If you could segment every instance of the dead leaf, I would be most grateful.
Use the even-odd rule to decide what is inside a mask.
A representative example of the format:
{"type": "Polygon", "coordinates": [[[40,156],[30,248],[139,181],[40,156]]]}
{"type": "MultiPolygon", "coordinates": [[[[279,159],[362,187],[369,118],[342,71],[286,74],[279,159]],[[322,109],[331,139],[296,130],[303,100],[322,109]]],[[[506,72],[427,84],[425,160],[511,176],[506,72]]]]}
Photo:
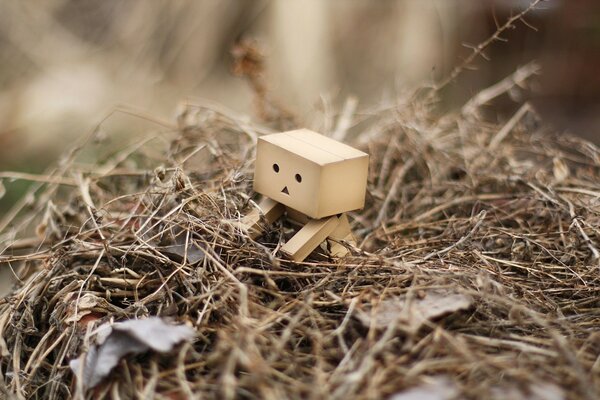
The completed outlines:
{"type": "Polygon", "coordinates": [[[52,314],[57,318],[63,319],[67,323],[78,323],[81,327],[85,327],[89,323],[97,320],[107,314],[113,314],[121,312],[121,309],[111,304],[105,299],[90,293],[83,294],[80,298],[77,292],[71,292],[64,297],[57,305],[52,314]]]}
{"type": "Polygon", "coordinates": [[[433,377],[432,381],[417,387],[409,389],[391,396],[388,400],[453,400],[458,398],[459,391],[455,384],[447,377],[443,376],[433,377]]]}
{"type": "Polygon", "coordinates": [[[0,199],[2,199],[6,193],[6,190],[4,185],[1,179],[0,181],[0,199]]]}
{"type": "Polygon", "coordinates": [[[189,264],[195,264],[200,261],[204,259],[204,250],[197,244],[192,241],[186,248],[185,243],[186,242],[180,243],[178,238],[175,244],[167,246],[160,247],[160,252],[168,256],[172,259],[177,259],[177,261],[181,261],[185,258],[189,264]]]}
{"type": "Polygon", "coordinates": [[[157,316],[145,319],[139,320],[130,320],[113,324],[104,324],[98,328],[96,339],[97,345],[91,346],[87,354],[83,366],[81,362],[81,357],[70,361],[70,367],[77,377],[81,379],[86,388],[93,388],[105,378],[125,355],[142,353],[152,350],[164,353],[172,350],[175,345],[182,341],[191,341],[195,335],[195,330],[185,325],[169,325],[157,316]]]}
{"type": "Polygon", "coordinates": [[[149,243],[155,245],[160,252],[175,261],[180,262],[186,259],[188,264],[195,264],[204,259],[205,255],[205,251],[201,244],[190,235],[188,237],[188,232],[179,227],[170,227],[161,233],[160,239],[152,239],[157,235],[153,232],[149,233],[145,236],[148,236],[149,243]]]}
{"type": "Polygon", "coordinates": [[[383,329],[398,321],[398,327],[407,332],[412,334],[416,333],[427,320],[432,320],[438,317],[458,311],[467,309],[473,304],[473,299],[469,296],[448,290],[427,290],[422,298],[413,297],[409,299],[406,295],[387,299],[378,304],[376,308],[358,312],[358,317],[365,326],[369,327],[373,326],[377,328],[383,329]]]}
{"type": "Polygon", "coordinates": [[[101,299],[93,294],[87,293],[80,298],[78,302],[75,302],[69,311],[71,315],[64,320],[68,323],[77,322],[81,319],[86,315],[92,313],[94,308],[97,307],[101,299]]]}

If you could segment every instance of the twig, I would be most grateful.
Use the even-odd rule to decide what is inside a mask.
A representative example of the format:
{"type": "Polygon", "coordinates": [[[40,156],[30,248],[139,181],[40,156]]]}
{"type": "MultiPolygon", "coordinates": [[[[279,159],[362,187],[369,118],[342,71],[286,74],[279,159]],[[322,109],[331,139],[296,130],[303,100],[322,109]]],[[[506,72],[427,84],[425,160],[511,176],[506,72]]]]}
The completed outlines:
{"type": "Polygon", "coordinates": [[[0,174],[0,179],[21,180],[25,180],[37,182],[55,184],[71,186],[77,186],[77,182],[72,179],[56,176],[48,176],[32,174],[20,172],[2,171],[0,174]]]}
{"type": "Polygon", "coordinates": [[[0,254],[4,253],[11,250],[20,250],[33,248],[42,245],[44,241],[37,237],[31,237],[29,238],[17,239],[10,242],[4,248],[0,250],[0,254]]]}
{"type": "Polygon", "coordinates": [[[517,69],[514,73],[495,84],[481,91],[470,99],[462,108],[462,114],[466,116],[476,114],[478,109],[495,98],[507,92],[515,86],[523,86],[526,81],[533,75],[538,74],[541,68],[539,64],[535,62],[532,62],[517,69]]]}
{"type": "Polygon", "coordinates": [[[358,104],[358,98],[354,96],[351,96],[347,98],[342,111],[337,122],[335,130],[332,134],[331,137],[336,140],[343,142],[352,123],[353,116],[356,108],[358,104]]]}
{"type": "Polygon", "coordinates": [[[407,173],[415,164],[415,158],[411,158],[404,163],[397,173],[386,197],[382,205],[378,215],[373,224],[373,228],[374,228],[380,225],[387,214],[387,211],[392,200],[396,199],[400,186],[404,179],[407,173]]]}
{"type": "Polygon", "coordinates": [[[510,28],[512,28],[514,23],[522,18],[536,7],[542,0],[533,0],[525,10],[508,19],[506,23],[500,27],[487,39],[478,45],[474,47],[472,52],[459,66],[455,67],[449,75],[445,79],[433,86],[435,91],[439,91],[459,76],[473,61],[477,56],[481,55],[488,46],[500,39],[500,35],[510,28]]]}
{"type": "Polygon", "coordinates": [[[569,229],[573,226],[575,226],[586,244],[592,253],[594,261],[600,259],[600,253],[594,246],[592,241],[582,228],[578,220],[578,218],[574,218],[570,228],[569,229]]]}
{"type": "Polygon", "coordinates": [[[465,203],[469,203],[475,201],[482,201],[497,200],[510,198],[513,196],[506,194],[482,194],[480,195],[459,197],[437,206],[413,218],[414,222],[419,222],[424,220],[442,211],[454,206],[465,203]]]}
{"type": "Polygon", "coordinates": [[[447,253],[453,249],[462,245],[466,241],[477,231],[484,220],[487,214],[485,210],[483,210],[477,215],[476,220],[477,221],[475,225],[468,234],[462,237],[455,243],[443,249],[433,253],[427,255],[422,259],[425,261],[431,258],[436,256],[440,256],[447,253]]]}
{"type": "Polygon", "coordinates": [[[517,124],[525,115],[525,114],[531,110],[531,107],[529,103],[524,103],[519,109],[503,127],[498,132],[495,136],[493,136],[488,146],[488,150],[494,150],[501,143],[517,124]]]}

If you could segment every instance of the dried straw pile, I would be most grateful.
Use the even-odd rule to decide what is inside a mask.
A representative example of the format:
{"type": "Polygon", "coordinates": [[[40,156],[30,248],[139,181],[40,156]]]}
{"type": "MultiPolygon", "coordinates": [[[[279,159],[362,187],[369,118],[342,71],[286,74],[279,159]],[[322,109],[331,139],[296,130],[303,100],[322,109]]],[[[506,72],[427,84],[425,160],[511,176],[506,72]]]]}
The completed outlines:
{"type": "Polygon", "coordinates": [[[69,153],[36,191],[35,200],[25,205],[19,216],[4,218],[19,230],[15,241],[4,239],[0,268],[18,267],[21,279],[12,294],[0,301],[0,397],[61,399],[69,396],[131,398],[155,394],[157,398],[182,399],[198,394],[211,398],[385,398],[416,386],[426,392],[470,398],[597,398],[600,393],[600,278],[598,244],[600,237],[600,151],[592,144],[570,137],[551,135],[527,107],[503,127],[478,118],[479,106],[507,88],[481,92],[459,113],[434,118],[432,96],[417,95],[399,100],[399,104],[355,115],[348,131],[348,114],[341,114],[338,135],[372,155],[366,209],[353,214],[353,227],[361,245],[340,261],[317,253],[299,265],[279,257],[277,247],[290,231],[280,224],[255,243],[238,230],[235,222],[252,208],[253,138],[282,127],[262,128],[209,107],[188,106],[174,129],[167,129],[92,166],[78,162],[77,155],[96,145],[90,142],[69,153]],[[124,358],[107,380],[85,393],[67,363],[87,350],[99,323],[161,315],[194,327],[198,337],[170,354],[149,353],[124,358]]]}

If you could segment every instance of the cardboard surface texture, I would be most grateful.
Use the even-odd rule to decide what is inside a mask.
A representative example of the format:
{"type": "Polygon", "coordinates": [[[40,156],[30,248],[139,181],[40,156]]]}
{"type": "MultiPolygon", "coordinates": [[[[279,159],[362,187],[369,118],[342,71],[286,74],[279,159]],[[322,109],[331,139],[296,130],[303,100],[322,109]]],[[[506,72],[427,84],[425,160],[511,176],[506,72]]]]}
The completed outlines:
{"type": "Polygon", "coordinates": [[[254,209],[243,221],[243,225],[252,239],[261,235],[261,212],[268,223],[272,223],[286,212],[287,218],[303,226],[281,249],[284,254],[296,261],[302,261],[321,243],[328,239],[331,256],[342,257],[349,251],[341,244],[334,241],[342,240],[354,243],[348,219],[344,212],[360,209],[364,206],[366,190],[369,157],[366,153],[315,132],[305,129],[291,131],[263,136],[258,139],[254,181],[254,190],[266,197],[259,204],[260,211],[254,209]]]}
{"type": "Polygon", "coordinates": [[[260,225],[262,215],[269,224],[274,222],[284,214],[285,210],[285,206],[265,196],[258,205],[260,210],[255,209],[243,219],[242,224],[243,224],[243,228],[247,230],[249,235],[253,240],[260,236],[264,231],[260,225]]]}
{"type": "Polygon", "coordinates": [[[314,219],[310,221],[280,249],[289,257],[296,261],[302,261],[322,242],[335,230],[339,222],[338,216],[333,216],[321,219],[314,219]]]}
{"type": "Polygon", "coordinates": [[[318,219],[362,208],[365,199],[368,163],[368,155],[363,152],[312,131],[303,129],[264,136],[258,139],[254,181],[254,190],[312,218],[318,219]]]}

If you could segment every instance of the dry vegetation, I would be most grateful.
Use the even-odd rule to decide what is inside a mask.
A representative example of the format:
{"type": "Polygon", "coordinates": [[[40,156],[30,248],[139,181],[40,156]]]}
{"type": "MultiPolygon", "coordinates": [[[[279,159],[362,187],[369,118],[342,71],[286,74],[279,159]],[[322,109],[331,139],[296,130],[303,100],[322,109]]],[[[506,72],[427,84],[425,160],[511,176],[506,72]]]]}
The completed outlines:
{"type": "Polygon", "coordinates": [[[73,394],[127,398],[153,393],[163,398],[189,398],[193,393],[222,398],[382,398],[443,375],[465,396],[475,398],[537,393],[541,389],[559,397],[595,399],[600,389],[598,250],[600,150],[576,138],[552,136],[528,108],[504,127],[478,119],[479,102],[497,96],[516,83],[522,84],[535,68],[528,65],[498,87],[482,92],[459,113],[434,119],[432,91],[403,97],[392,107],[351,115],[340,113],[337,123],[348,126],[346,140],[372,154],[366,208],[352,216],[360,244],[347,259],[337,260],[316,253],[303,264],[280,259],[276,250],[289,231],[278,224],[255,243],[238,230],[235,221],[252,207],[252,165],[255,136],[272,131],[213,108],[187,105],[174,128],[166,127],[146,140],[89,166],[78,162],[78,153],[101,144],[100,129],[65,157],[54,172],[44,177],[32,203],[24,203],[17,219],[1,221],[3,228],[11,222],[19,232],[0,259],[2,268],[19,267],[20,281],[13,293],[0,301],[1,390],[9,397],[64,398],[73,394]],[[67,364],[86,350],[98,323],[153,315],[168,317],[195,327],[198,339],[169,355],[152,354],[125,358],[107,381],[84,394],[67,364]],[[471,307],[414,327],[393,308],[400,298],[417,303],[433,290],[466,295],[474,300],[471,307]],[[38,236],[26,236],[35,227],[38,236]],[[85,295],[85,307],[77,305],[85,295]]]}
{"type": "Polygon", "coordinates": [[[66,154],[53,171],[43,176],[13,175],[40,183],[0,221],[3,242],[0,268],[14,268],[20,280],[11,294],[0,300],[0,397],[15,398],[195,398],[385,398],[417,386],[441,398],[571,398],[594,399],[600,395],[600,230],[600,149],[574,137],[553,135],[527,104],[503,125],[489,122],[480,116],[483,105],[527,82],[538,68],[528,64],[505,80],[475,96],[459,112],[438,116],[436,90],[425,89],[399,96],[394,103],[355,113],[351,104],[330,119],[327,132],[370,153],[371,161],[366,208],[351,215],[359,243],[345,259],[331,259],[321,250],[299,264],[280,258],[277,249],[290,233],[287,225],[274,225],[256,243],[239,230],[236,222],[254,206],[251,185],[255,137],[295,125],[295,117],[266,97],[256,57],[237,47],[238,73],[247,76],[258,90],[257,106],[266,123],[262,126],[214,106],[186,104],[175,125],[153,120],[159,128],[142,141],[86,164],[83,155],[100,152],[106,139],[101,127],[66,154]],[[87,351],[101,322],[159,316],[194,327],[197,337],[169,354],[148,353],[124,358],[106,381],[87,392],[67,364],[87,351]]]}

